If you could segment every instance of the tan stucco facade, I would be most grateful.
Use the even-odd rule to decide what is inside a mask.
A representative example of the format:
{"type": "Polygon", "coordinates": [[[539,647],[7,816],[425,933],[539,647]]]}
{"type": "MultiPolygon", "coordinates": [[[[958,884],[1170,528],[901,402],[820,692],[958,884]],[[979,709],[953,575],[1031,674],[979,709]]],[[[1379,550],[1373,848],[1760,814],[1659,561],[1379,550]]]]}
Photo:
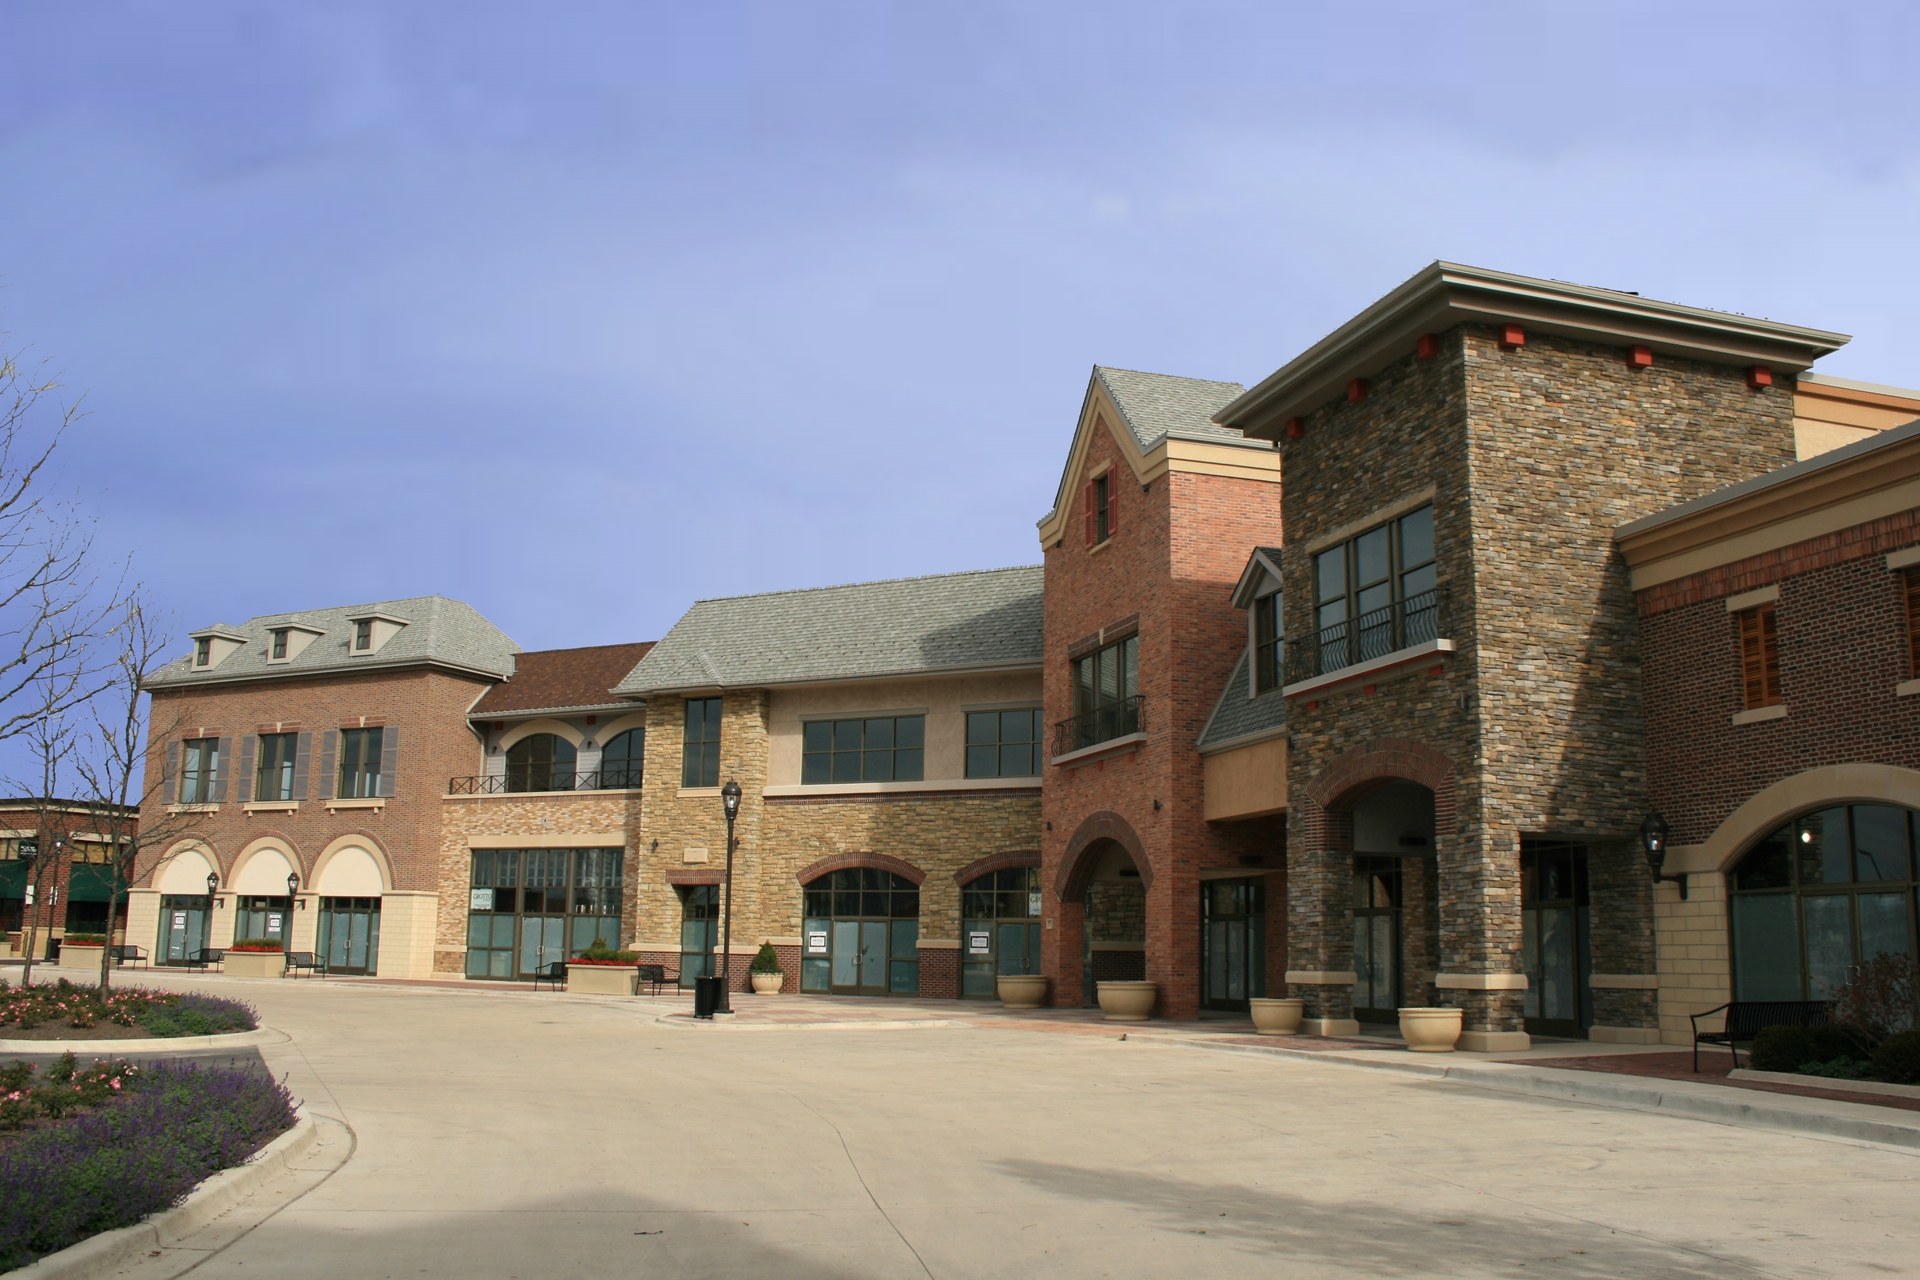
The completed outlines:
{"type": "Polygon", "coordinates": [[[1284,734],[1240,747],[1217,751],[1204,756],[1204,819],[1214,821],[1262,816],[1285,811],[1288,801],[1287,748],[1284,734]]]}

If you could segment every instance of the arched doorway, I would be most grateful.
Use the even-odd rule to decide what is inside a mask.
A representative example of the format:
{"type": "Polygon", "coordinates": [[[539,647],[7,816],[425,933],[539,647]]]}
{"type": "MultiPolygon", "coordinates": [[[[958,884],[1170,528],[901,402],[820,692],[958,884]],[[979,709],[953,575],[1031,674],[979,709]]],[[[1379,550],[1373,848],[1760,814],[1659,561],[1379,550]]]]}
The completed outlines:
{"type": "Polygon", "coordinates": [[[1039,866],[1004,867],[975,877],[961,886],[962,922],[962,998],[996,999],[998,976],[1040,974],[1042,896],[1039,866]]]}
{"type": "Polygon", "coordinates": [[[1084,854],[1087,864],[1084,906],[1083,1001],[1090,1005],[1096,1003],[1098,981],[1139,981],[1145,979],[1146,953],[1146,891],[1141,872],[1130,852],[1116,840],[1108,839],[1089,845],[1084,854]]]}
{"type": "Polygon", "coordinates": [[[1803,813],[1768,832],[1741,857],[1727,875],[1733,997],[1738,1000],[1827,999],[1845,982],[1852,967],[1884,952],[1915,953],[1915,825],[1920,813],[1896,805],[1842,803],[1803,813]]]}
{"type": "MultiPolygon", "coordinates": [[[[319,869],[315,889],[320,902],[315,944],[320,962],[329,972],[351,974],[377,973],[380,929],[380,909],[384,878],[379,864],[370,851],[355,844],[334,850],[319,869]]],[[[469,951],[469,975],[477,954],[484,974],[491,940],[484,923],[477,929],[469,919],[469,942],[477,932],[482,940],[478,948],[469,951]]],[[[511,952],[511,917],[505,916],[510,933],[501,953],[500,968],[504,975],[511,952]]]]}
{"type": "Polygon", "coordinates": [[[293,898],[288,879],[296,872],[287,851],[273,845],[263,845],[244,855],[230,887],[236,896],[234,940],[269,940],[279,942],[283,950],[291,950],[293,898]]]}
{"type": "Polygon", "coordinates": [[[154,954],[154,963],[179,965],[189,962],[197,952],[208,947],[212,897],[208,890],[208,880],[215,870],[210,856],[198,848],[188,847],[171,852],[163,861],[154,878],[154,885],[160,894],[159,931],[154,954]]]}
{"type": "Polygon", "coordinates": [[[877,996],[911,996],[919,993],[919,884],[911,878],[885,866],[867,865],[837,868],[805,882],[801,989],[806,992],[877,996]]]}
{"type": "Polygon", "coordinates": [[[1352,856],[1353,1017],[1360,1021],[1396,1023],[1399,1008],[1409,1003],[1428,1004],[1425,988],[1437,966],[1437,870],[1434,855],[1434,792],[1424,784],[1393,778],[1365,791],[1351,806],[1352,856]]]}

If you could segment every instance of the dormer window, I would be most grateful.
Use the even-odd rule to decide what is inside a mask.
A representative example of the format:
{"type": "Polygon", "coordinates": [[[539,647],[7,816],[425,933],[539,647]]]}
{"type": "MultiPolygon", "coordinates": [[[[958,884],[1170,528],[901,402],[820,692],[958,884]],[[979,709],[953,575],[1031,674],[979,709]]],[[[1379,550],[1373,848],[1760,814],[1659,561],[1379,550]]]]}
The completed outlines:
{"type": "Polygon", "coordinates": [[[322,631],[316,628],[298,623],[270,627],[267,662],[271,665],[282,665],[292,663],[322,631]]]}
{"type": "Polygon", "coordinates": [[[195,668],[203,668],[211,664],[212,637],[199,637],[195,643],[194,664],[195,668]]]}
{"type": "Polygon", "coordinates": [[[1253,626],[1254,681],[1256,695],[1280,687],[1282,676],[1282,651],[1280,595],[1276,592],[1255,599],[1252,610],[1253,626]]]}
{"type": "Polygon", "coordinates": [[[388,642],[408,625],[408,619],[376,612],[372,612],[346,618],[352,627],[348,645],[349,656],[366,656],[380,652],[388,642]]]}
{"type": "Polygon", "coordinates": [[[218,667],[224,660],[247,644],[249,638],[244,634],[225,627],[217,626],[189,634],[194,643],[193,654],[190,665],[193,672],[209,671],[218,667]]]}
{"type": "Polygon", "coordinates": [[[369,618],[355,621],[355,626],[353,647],[356,652],[370,651],[372,647],[373,631],[373,620],[369,618]]]}
{"type": "Polygon", "coordinates": [[[288,628],[277,628],[272,630],[270,653],[271,659],[276,661],[285,660],[288,656],[288,628]]]}

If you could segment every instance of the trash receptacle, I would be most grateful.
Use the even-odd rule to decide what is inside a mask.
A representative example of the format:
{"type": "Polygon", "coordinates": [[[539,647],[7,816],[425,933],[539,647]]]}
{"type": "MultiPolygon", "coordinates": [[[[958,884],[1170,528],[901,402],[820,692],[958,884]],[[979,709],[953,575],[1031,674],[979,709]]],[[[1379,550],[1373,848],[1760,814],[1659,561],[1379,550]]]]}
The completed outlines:
{"type": "Polygon", "coordinates": [[[719,1002],[721,991],[721,979],[714,976],[700,976],[695,978],[694,991],[694,1017],[699,1018],[711,1018],[719,1002]]]}

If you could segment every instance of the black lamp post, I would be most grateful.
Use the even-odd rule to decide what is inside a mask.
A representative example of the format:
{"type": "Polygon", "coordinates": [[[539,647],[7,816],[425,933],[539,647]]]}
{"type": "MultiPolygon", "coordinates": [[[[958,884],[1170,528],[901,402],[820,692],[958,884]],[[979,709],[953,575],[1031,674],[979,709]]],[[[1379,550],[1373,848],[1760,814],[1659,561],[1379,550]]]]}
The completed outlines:
{"type": "Polygon", "coordinates": [[[1684,874],[1668,876],[1663,874],[1663,866],[1667,848],[1667,840],[1670,829],[1668,822],[1657,810],[1652,810],[1645,818],[1640,829],[1641,842],[1649,867],[1652,879],[1656,884],[1664,880],[1671,880],[1677,884],[1680,897],[1684,900],[1688,895],[1688,877],[1684,874]]]}
{"type": "Polygon", "coordinates": [[[297,871],[291,872],[286,880],[289,892],[290,903],[297,898],[300,882],[300,877],[297,871]]]}
{"type": "Polygon", "coordinates": [[[725,888],[723,910],[722,970],[716,1012],[731,1013],[729,995],[730,971],[731,884],[735,844],[734,829],[741,799],[742,791],[736,780],[730,779],[720,791],[727,825],[725,888]]]}

